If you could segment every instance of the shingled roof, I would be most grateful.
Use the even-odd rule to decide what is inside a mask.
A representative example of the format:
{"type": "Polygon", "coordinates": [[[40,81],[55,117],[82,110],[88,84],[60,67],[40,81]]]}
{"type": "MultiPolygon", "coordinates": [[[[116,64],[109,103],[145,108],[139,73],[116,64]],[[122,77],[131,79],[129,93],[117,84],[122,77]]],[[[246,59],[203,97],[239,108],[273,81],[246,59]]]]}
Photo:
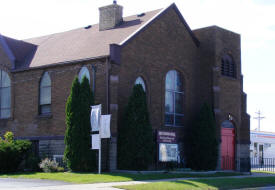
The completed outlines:
{"type": "Polygon", "coordinates": [[[99,26],[98,24],[87,27],[80,28],[68,31],[35,38],[28,39],[20,41],[11,39],[6,37],[6,41],[10,42],[9,44],[10,48],[14,54],[18,54],[17,52],[20,47],[27,46],[30,51],[27,56],[25,51],[19,55],[21,61],[15,63],[14,70],[26,69],[64,63],[75,62],[109,56],[110,54],[110,44],[115,44],[122,45],[143,29],[147,25],[165,11],[172,7],[176,9],[192,37],[195,42],[197,40],[179,12],[175,4],[171,4],[168,8],[155,10],[153,11],[147,12],[142,16],[135,15],[123,18],[123,23],[115,28],[109,30],[99,31],[99,26]],[[24,55],[26,60],[22,61],[23,55],[24,55]],[[29,44],[34,44],[30,48],[29,44]],[[11,48],[16,47],[18,48],[11,48]]]}
{"type": "Polygon", "coordinates": [[[37,67],[45,65],[65,62],[77,60],[84,60],[86,59],[100,57],[109,55],[109,44],[119,44],[129,36],[136,31],[141,27],[146,24],[149,20],[162,10],[157,10],[155,11],[148,12],[142,17],[132,16],[124,18],[124,22],[119,26],[114,29],[99,31],[99,24],[93,25],[89,29],[81,28],[65,32],[50,35],[36,38],[29,39],[24,41],[37,45],[38,47],[29,67],[37,67]]]}

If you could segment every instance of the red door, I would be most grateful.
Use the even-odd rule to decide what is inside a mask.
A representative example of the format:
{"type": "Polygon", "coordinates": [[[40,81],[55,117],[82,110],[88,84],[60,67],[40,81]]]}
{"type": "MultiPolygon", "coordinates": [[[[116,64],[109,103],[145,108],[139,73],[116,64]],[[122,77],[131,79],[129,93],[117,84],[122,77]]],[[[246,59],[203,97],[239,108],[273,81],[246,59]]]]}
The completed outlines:
{"type": "Polygon", "coordinates": [[[222,128],[222,143],[221,147],[222,151],[222,161],[221,166],[223,170],[234,170],[235,168],[235,132],[234,128],[222,128]]]}

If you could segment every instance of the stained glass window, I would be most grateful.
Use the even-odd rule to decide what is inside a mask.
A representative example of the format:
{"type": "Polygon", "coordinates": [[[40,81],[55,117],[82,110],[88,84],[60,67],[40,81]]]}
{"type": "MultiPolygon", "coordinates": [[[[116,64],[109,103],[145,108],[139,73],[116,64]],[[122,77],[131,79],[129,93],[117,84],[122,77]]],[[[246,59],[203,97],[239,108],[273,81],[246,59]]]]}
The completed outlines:
{"type": "Polygon", "coordinates": [[[48,72],[45,72],[40,82],[40,101],[39,99],[40,107],[40,114],[47,114],[51,113],[51,80],[48,72]]]}
{"type": "Polygon", "coordinates": [[[165,87],[165,124],[168,126],[183,126],[183,116],[184,118],[183,110],[184,112],[183,105],[183,98],[184,94],[183,89],[183,84],[181,74],[175,70],[171,70],[166,74],[165,87]]]}
{"type": "Polygon", "coordinates": [[[79,74],[78,79],[79,77],[79,82],[81,82],[84,77],[85,76],[86,76],[90,83],[90,78],[89,69],[88,71],[87,67],[83,66],[80,71],[79,74]]]}
{"type": "Polygon", "coordinates": [[[11,113],[11,83],[9,75],[4,71],[2,70],[0,70],[0,118],[9,118],[11,113]]]}
{"type": "Polygon", "coordinates": [[[143,81],[142,77],[138,77],[135,82],[135,84],[141,84],[143,88],[144,92],[146,92],[146,88],[144,80],[143,81]]]}

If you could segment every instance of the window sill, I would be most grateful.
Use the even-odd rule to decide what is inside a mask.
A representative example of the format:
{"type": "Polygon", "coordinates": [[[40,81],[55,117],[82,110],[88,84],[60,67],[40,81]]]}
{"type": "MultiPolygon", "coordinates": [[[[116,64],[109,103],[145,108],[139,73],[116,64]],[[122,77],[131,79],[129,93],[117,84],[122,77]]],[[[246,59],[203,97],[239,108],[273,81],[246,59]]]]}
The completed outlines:
{"type": "Polygon", "coordinates": [[[181,126],[169,125],[166,124],[165,127],[178,128],[183,128],[185,126],[181,126]]]}
{"type": "Polygon", "coordinates": [[[41,114],[36,117],[39,119],[49,119],[53,117],[52,113],[47,113],[49,114],[41,114]]]}

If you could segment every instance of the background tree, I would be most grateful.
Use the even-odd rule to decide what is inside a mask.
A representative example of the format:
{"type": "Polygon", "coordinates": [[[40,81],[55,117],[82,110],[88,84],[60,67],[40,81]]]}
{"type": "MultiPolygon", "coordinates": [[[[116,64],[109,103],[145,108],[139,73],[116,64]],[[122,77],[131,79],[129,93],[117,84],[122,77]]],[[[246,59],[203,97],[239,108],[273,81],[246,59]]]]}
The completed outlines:
{"type": "Polygon", "coordinates": [[[129,99],[128,105],[127,105],[121,126],[119,126],[118,141],[118,168],[123,169],[142,170],[147,169],[150,164],[152,164],[153,158],[154,157],[153,146],[154,146],[152,128],[149,120],[149,116],[146,99],[146,95],[142,87],[143,86],[139,84],[134,86],[132,94],[129,99]]]}
{"type": "Polygon", "coordinates": [[[90,106],[94,104],[94,100],[93,95],[90,88],[88,79],[85,76],[80,84],[77,76],[73,82],[70,95],[67,100],[66,107],[66,124],[67,126],[65,136],[65,144],[64,159],[67,164],[67,167],[73,171],[88,171],[95,170],[96,166],[95,155],[94,151],[90,150],[91,145],[90,128],[90,106]]]}
{"type": "Polygon", "coordinates": [[[187,141],[187,147],[188,152],[186,156],[187,158],[187,165],[191,168],[197,170],[214,170],[216,169],[218,154],[218,144],[216,134],[216,126],[214,116],[212,111],[208,104],[204,103],[201,109],[198,117],[193,126],[188,130],[188,134],[186,135],[187,141]]]}

